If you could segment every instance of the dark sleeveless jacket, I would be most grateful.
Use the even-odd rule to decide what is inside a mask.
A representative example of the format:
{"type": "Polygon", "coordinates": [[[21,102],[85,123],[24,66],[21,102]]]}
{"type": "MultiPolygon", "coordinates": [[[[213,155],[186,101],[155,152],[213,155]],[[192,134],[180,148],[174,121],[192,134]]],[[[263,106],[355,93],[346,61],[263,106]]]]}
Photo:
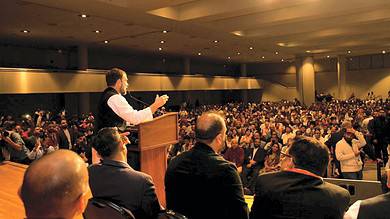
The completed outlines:
{"type": "Polygon", "coordinates": [[[118,94],[116,90],[111,87],[109,87],[105,89],[100,98],[98,108],[98,112],[96,120],[96,127],[97,131],[105,127],[122,127],[124,123],[124,120],[120,117],[109,107],[107,102],[111,96],[116,95],[118,94]]]}

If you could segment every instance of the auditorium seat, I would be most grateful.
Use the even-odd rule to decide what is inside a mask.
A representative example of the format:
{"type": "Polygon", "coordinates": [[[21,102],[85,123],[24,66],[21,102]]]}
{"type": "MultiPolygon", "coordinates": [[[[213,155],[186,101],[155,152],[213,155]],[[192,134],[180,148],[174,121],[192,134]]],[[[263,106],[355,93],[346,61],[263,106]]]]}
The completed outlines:
{"type": "Polygon", "coordinates": [[[341,179],[328,178],[324,178],[324,181],[334,184],[338,185],[348,190],[351,196],[350,204],[352,204],[358,200],[361,200],[373,197],[382,194],[382,190],[381,183],[378,181],[359,180],[341,179]]]}
{"type": "Polygon", "coordinates": [[[90,199],[89,199],[87,207],[83,215],[85,219],[108,219],[106,218],[115,219],[135,219],[134,215],[131,212],[131,211],[125,208],[115,204],[114,203],[107,200],[96,198],[92,198],[90,199]]]}

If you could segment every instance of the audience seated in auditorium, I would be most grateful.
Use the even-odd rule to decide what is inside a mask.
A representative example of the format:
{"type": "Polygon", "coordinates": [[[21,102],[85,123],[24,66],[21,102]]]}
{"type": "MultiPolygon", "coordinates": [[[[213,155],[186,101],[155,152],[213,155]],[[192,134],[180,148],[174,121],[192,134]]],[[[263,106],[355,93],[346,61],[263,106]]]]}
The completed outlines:
{"type": "Polygon", "coordinates": [[[88,182],[88,174],[86,166],[84,162],[78,155],[71,151],[67,150],[59,150],[43,157],[29,166],[26,170],[20,192],[20,196],[24,205],[27,218],[63,218],[65,219],[80,218],[87,204],[90,193],[88,182]]]}
{"type": "Polygon", "coordinates": [[[267,218],[292,218],[301,219],[342,218],[346,210],[350,200],[350,196],[348,191],[338,186],[323,181],[321,176],[325,173],[329,159],[329,152],[327,147],[313,138],[305,137],[300,137],[295,139],[291,146],[284,155],[281,162],[282,171],[260,175],[257,179],[254,201],[250,214],[250,219],[267,218]]]}
{"type": "Polygon", "coordinates": [[[165,179],[165,188],[166,192],[167,208],[183,214],[192,219],[216,218],[233,219],[242,219],[248,218],[248,209],[243,194],[243,188],[236,166],[217,154],[224,149],[226,134],[226,126],[224,120],[219,114],[208,112],[202,114],[197,120],[195,130],[196,142],[195,146],[188,151],[179,155],[171,161],[166,172],[165,179]]]}
{"type": "Polygon", "coordinates": [[[150,218],[155,218],[160,211],[160,206],[152,179],[149,175],[135,170],[130,167],[127,162],[127,152],[126,143],[128,143],[127,137],[119,135],[117,128],[102,128],[97,134],[93,142],[93,147],[102,158],[101,163],[92,165],[88,168],[89,176],[89,182],[93,197],[105,199],[130,210],[137,219],[150,218]]]}

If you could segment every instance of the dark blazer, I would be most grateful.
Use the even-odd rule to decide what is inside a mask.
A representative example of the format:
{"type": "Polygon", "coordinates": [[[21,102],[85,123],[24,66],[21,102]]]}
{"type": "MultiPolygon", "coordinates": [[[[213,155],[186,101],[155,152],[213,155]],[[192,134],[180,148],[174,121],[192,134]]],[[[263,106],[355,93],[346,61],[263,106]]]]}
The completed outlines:
{"type": "Polygon", "coordinates": [[[285,171],[259,175],[256,184],[256,192],[250,215],[250,219],[269,218],[273,218],[315,219],[328,218],[326,219],[342,218],[349,204],[350,198],[348,191],[336,185],[325,182],[319,178],[298,173],[285,171]]]}
{"type": "Polygon", "coordinates": [[[148,218],[154,218],[160,210],[159,202],[155,192],[155,188],[151,177],[144,173],[132,169],[127,163],[105,159],[99,164],[92,165],[88,168],[89,176],[89,182],[93,197],[107,199],[130,210],[137,219],[148,218]]]}
{"type": "MultiPolygon", "coordinates": [[[[65,134],[63,129],[61,128],[58,133],[58,140],[59,148],[62,149],[69,149],[69,142],[65,134]]],[[[73,146],[76,142],[77,137],[76,134],[75,130],[72,128],[68,128],[69,133],[70,135],[72,146],[73,148],[73,146]]]]}
{"type": "MultiPolygon", "coordinates": [[[[264,162],[266,154],[266,151],[262,148],[260,146],[256,152],[255,156],[253,158],[254,161],[256,161],[256,164],[251,168],[260,168],[260,169],[264,167],[264,162]]],[[[248,148],[245,150],[244,167],[247,163],[248,164],[252,157],[253,156],[254,148],[248,148]]]]}
{"type": "Polygon", "coordinates": [[[390,192],[368,199],[362,201],[360,205],[358,217],[358,219],[385,219],[390,217],[390,192]]]}
{"type": "Polygon", "coordinates": [[[335,149],[337,143],[343,138],[345,131],[346,130],[342,129],[340,130],[339,131],[332,134],[331,135],[329,139],[325,142],[325,146],[326,144],[330,150],[331,148],[335,149]]]}
{"type": "Polygon", "coordinates": [[[228,219],[244,219],[248,218],[248,210],[247,205],[244,199],[242,183],[234,164],[225,160],[223,157],[215,153],[207,144],[197,143],[192,149],[179,155],[170,162],[165,177],[165,184],[167,208],[182,214],[186,216],[190,219],[215,219],[219,218],[228,219]]]}

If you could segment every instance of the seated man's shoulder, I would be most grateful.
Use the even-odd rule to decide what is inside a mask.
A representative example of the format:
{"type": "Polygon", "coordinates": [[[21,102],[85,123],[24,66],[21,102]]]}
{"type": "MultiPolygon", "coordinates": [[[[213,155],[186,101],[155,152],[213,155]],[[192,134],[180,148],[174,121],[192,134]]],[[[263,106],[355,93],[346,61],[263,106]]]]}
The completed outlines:
{"type": "Polygon", "coordinates": [[[291,178],[291,176],[287,176],[286,172],[282,171],[277,171],[279,172],[268,172],[260,174],[257,179],[261,181],[263,180],[272,179],[285,178],[283,177],[291,178]]]}
{"type": "Polygon", "coordinates": [[[135,170],[129,167],[127,168],[119,168],[121,167],[115,168],[114,166],[110,166],[99,164],[94,164],[88,167],[88,171],[90,176],[103,177],[108,177],[108,175],[111,177],[119,177],[122,179],[128,178],[133,181],[152,181],[152,180],[151,176],[145,173],[138,171],[135,170]]]}
{"type": "Polygon", "coordinates": [[[332,201],[340,206],[344,206],[344,207],[348,205],[350,201],[350,196],[349,192],[345,189],[337,185],[331,183],[325,182],[319,186],[321,193],[321,198],[322,196],[324,201],[325,200],[327,199],[332,201]]]}
{"type": "Polygon", "coordinates": [[[374,205],[382,203],[386,203],[390,204],[390,193],[388,192],[389,193],[382,194],[368,199],[362,200],[361,205],[370,206],[370,205],[374,205]]]}

